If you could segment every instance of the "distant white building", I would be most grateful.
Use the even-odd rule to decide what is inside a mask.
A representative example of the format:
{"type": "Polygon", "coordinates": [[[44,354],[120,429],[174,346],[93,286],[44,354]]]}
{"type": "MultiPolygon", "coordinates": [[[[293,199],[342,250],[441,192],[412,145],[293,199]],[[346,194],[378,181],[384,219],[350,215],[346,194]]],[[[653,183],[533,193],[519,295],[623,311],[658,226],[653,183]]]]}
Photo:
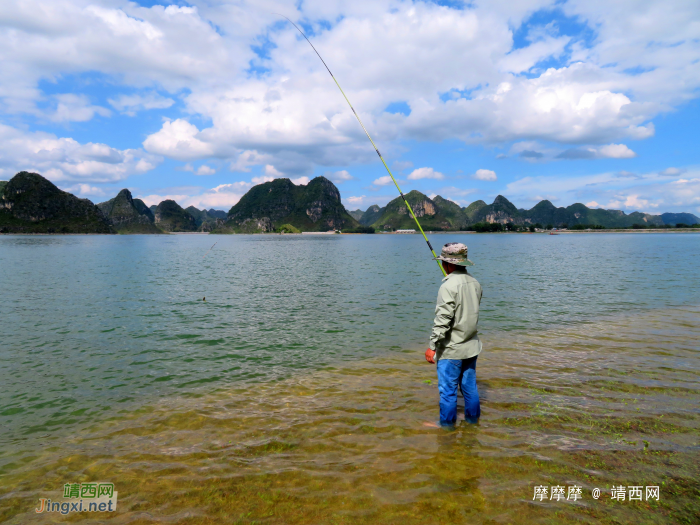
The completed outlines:
{"type": "Polygon", "coordinates": [[[414,229],[402,229],[400,230],[396,230],[395,234],[396,233],[400,233],[411,234],[416,233],[416,230],[414,229]]]}

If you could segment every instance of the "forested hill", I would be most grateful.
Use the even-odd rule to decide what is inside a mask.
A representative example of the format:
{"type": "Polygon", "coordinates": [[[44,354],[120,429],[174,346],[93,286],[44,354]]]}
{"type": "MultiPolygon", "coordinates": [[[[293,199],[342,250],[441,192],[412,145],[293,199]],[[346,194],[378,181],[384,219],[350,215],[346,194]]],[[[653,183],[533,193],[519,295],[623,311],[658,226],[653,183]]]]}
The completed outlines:
{"type": "MultiPolygon", "coordinates": [[[[150,233],[187,232],[240,233],[318,231],[338,230],[364,232],[378,230],[414,229],[415,223],[402,199],[396,198],[383,207],[374,205],[365,210],[346,211],[337,187],[325,177],[314,178],[306,185],[296,185],[286,178],[281,178],[252,187],[228,213],[216,209],[200,210],[193,206],[184,209],[174,200],[166,200],[149,208],[142,200],[133,198],[129,189],[123,189],[113,198],[97,205],[61,190],[38,173],[20,172],[9,181],[0,181],[0,233],[150,233]]],[[[658,215],[635,212],[627,214],[619,210],[592,209],[580,203],[558,208],[545,199],[530,209],[519,209],[500,194],[490,205],[480,199],[464,207],[440,196],[431,198],[414,189],[405,196],[425,230],[483,230],[483,225],[505,225],[576,228],[598,226],[608,228],[655,227],[699,224],[700,218],[690,213],[665,213],[658,215]]]]}
{"type": "Polygon", "coordinates": [[[254,186],[230,209],[226,222],[214,231],[218,233],[250,233],[275,231],[280,229],[306,231],[327,231],[337,229],[357,228],[359,224],[347,211],[341,202],[339,191],[333,183],[324,177],[316,177],[306,185],[296,185],[286,178],[282,178],[254,186]]]}
{"type": "Polygon", "coordinates": [[[109,222],[97,206],[87,199],[80,199],[71,194],[61,190],[50,181],[38,174],[22,171],[0,187],[0,233],[116,233],[109,222]]]}
{"type": "Polygon", "coordinates": [[[122,189],[116,197],[107,201],[97,204],[98,207],[118,233],[164,233],[162,229],[158,228],[155,224],[155,219],[153,214],[141,199],[133,199],[131,192],[127,189],[122,189]]]}
{"type": "Polygon", "coordinates": [[[81,199],[56,187],[53,183],[37,173],[20,172],[9,181],[0,181],[0,233],[119,233],[162,234],[168,232],[179,232],[210,231],[225,220],[226,212],[219,210],[199,210],[192,206],[184,210],[174,201],[168,200],[150,208],[140,199],[134,199],[129,189],[123,189],[113,198],[95,205],[89,199],[81,199]]]}
{"type": "MultiPolygon", "coordinates": [[[[690,225],[700,223],[700,219],[691,213],[666,213],[657,215],[635,212],[628,214],[619,210],[593,209],[579,203],[564,207],[555,207],[549,200],[543,200],[529,210],[516,208],[508,199],[500,195],[489,205],[479,199],[466,207],[461,207],[455,203],[440,196],[430,198],[414,189],[405,196],[425,230],[463,230],[479,223],[492,223],[520,225],[524,226],[538,224],[544,227],[548,225],[555,227],[573,227],[577,225],[598,225],[607,228],[629,228],[635,225],[652,226],[675,225],[679,223],[690,225]]],[[[360,224],[382,230],[409,229],[415,228],[415,224],[401,198],[396,198],[382,208],[377,205],[370,206],[359,219],[360,224]]]]}

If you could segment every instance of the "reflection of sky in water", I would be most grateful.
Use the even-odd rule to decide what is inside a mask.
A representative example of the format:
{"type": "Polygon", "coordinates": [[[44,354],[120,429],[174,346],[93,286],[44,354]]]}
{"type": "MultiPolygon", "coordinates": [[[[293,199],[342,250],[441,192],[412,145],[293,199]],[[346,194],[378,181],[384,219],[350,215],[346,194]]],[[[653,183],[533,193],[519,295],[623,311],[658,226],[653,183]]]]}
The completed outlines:
{"type": "MultiPolygon", "coordinates": [[[[3,288],[0,361],[0,417],[6,429],[1,441],[18,443],[22,435],[41,436],[97,419],[112,411],[145,403],[153,397],[189,393],[196,389],[211,391],[243,379],[264,380],[286,377],[302,368],[316,368],[341,360],[381,355],[392,349],[421,349],[427,342],[440,275],[420,236],[379,235],[373,236],[49,236],[24,237],[0,236],[0,278],[3,288]],[[216,248],[202,258],[216,240],[216,248]]],[[[484,287],[481,322],[485,346],[502,331],[551,330],[563,324],[594,321],[618,313],[697,303],[700,296],[700,235],[585,234],[577,235],[433,235],[431,241],[436,248],[453,239],[468,244],[470,258],[478,264],[471,271],[484,287]]]]}

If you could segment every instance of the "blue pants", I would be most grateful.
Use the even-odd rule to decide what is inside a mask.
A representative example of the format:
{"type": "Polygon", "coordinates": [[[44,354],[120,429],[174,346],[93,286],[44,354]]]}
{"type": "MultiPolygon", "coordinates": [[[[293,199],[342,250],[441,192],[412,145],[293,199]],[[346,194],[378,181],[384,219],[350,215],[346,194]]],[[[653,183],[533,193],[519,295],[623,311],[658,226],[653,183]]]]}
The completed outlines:
{"type": "Polygon", "coordinates": [[[476,361],[478,356],[467,359],[440,359],[437,364],[438,385],[440,396],[440,424],[449,425],[456,423],[457,398],[458,385],[461,389],[465,404],[465,419],[474,423],[480,416],[480,404],[476,381],[476,361]]]}

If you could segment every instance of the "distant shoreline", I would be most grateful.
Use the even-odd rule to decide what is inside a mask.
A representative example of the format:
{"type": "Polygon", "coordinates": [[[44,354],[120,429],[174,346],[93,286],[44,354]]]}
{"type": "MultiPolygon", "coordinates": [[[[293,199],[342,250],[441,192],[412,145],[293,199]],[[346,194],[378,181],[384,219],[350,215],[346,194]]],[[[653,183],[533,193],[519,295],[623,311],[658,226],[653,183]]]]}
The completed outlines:
{"type": "MultiPolygon", "coordinates": [[[[700,229],[696,228],[679,229],[673,228],[666,229],[619,229],[591,230],[558,230],[554,234],[582,234],[593,233],[597,234],[616,233],[650,234],[655,233],[670,233],[674,234],[689,233],[700,233],[700,229]]],[[[0,233],[0,235],[33,236],[69,236],[73,235],[86,236],[145,236],[158,235],[162,236],[163,234],[140,233],[126,234],[88,233],[15,233],[0,233]]],[[[549,235],[550,231],[536,232],[486,232],[464,231],[425,231],[426,234],[495,234],[502,235],[506,234],[519,235],[549,235]]],[[[297,233],[279,233],[273,232],[251,233],[222,234],[207,232],[165,232],[166,234],[179,235],[212,235],[235,236],[260,235],[301,235],[305,232],[297,233]]],[[[342,233],[338,235],[420,235],[420,232],[412,233],[380,232],[373,234],[349,233],[342,233]]]]}
{"type": "MultiPolygon", "coordinates": [[[[671,228],[666,229],[628,229],[616,230],[612,229],[602,230],[574,230],[558,231],[555,233],[568,234],[593,233],[633,233],[637,234],[652,233],[700,233],[700,229],[696,228],[685,228],[681,229],[671,228]]],[[[539,233],[549,233],[547,232],[536,232],[539,233]]]]}
{"type": "MultiPolygon", "coordinates": [[[[554,234],[560,234],[611,233],[700,233],[700,228],[684,228],[682,229],[672,228],[666,229],[630,229],[578,230],[555,230],[554,234]]],[[[427,231],[426,229],[425,234],[497,234],[501,235],[505,234],[520,235],[549,235],[551,231],[533,232],[513,232],[509,231],[493,232],[459,231],[427,231]]],[[[375,235],[420,235],[420,232],[410,233],[382,232],[376,232],[375,235]]]]}
{"type": "MultiPolygon", "coordinates": [[[[700,233],[700,228],[682,228],[684,229],[670,228],[665,229],[661,228],[659,229],[618,229],[574,230],[556,230],[553,234],[564,234],[601,233],[601,234],[608,233],[700,233]]],[[[534,232],[486,232],[464,231],[427,231],[424,233],[437,234],[490,234],[488,233],[501,234],[532,235],[549,235],[550,231],[534,232]]],[[[395,232],[388,232],[385,234],[392,234],[395,232]]],[[[400,234],[403,235],[412,235],[410,234],[400,234]]]]}
{"type": "Polygon", "coordinates": [[[222,210],[200,210],[193,206],[184,209],[174,200],[168,199],[149,207],[124,187],[114,198],[97,204],[64,191],[40,174],[21,171],[9,181],[0,181],[0,232],[7,234],[47,234],[51,235],[78,234],[255,234],[285,232],[309,235],[326,235],[343,228],[346,234],[364,234],[375,233],[406,234],[427,231],[432,234],[503,233],[547,233],[546,227],[567,227],[566,233],[596,232],[649,233],[696,231],[691,226],[700,227],[700,218],[690,213],[665,213],[654,215],[638,212],[627,214],[620,210],[591,209],[580,203],[558,208],[547,200],[542,200],[530,210],[518,209],[504,196],[498,195],[490,206],[480,199],[465,208],[439,196],[432,199],[416,190],[395,199],[382,208],[377,205],[352,212],[360,218],[354,219],[342,204],[337,186],[323,176],[316,177],[306,185],[295,185],[290,179],[279,178],[253,186],[227,213],[222,210]],[[424,224],[414,224],[407,212],[409,200],[424,224]],[[477,231],[441,230],[460,225],[467,226],[477,231]],[[278,197],[290,200],[283,208],[279,208],[278,197]],[[325,229],[331,231],[308,231],[308,228],[325,229]]]}

